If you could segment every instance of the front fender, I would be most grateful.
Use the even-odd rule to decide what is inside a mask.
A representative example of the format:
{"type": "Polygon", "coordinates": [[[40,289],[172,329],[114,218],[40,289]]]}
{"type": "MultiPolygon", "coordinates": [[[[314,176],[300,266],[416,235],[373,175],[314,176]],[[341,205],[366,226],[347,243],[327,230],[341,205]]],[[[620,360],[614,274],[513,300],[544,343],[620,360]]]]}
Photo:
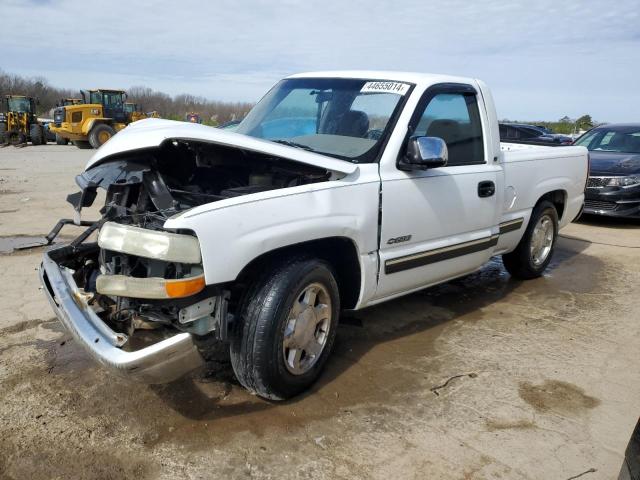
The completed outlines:
{"type": "Polygon", "coordinates": [[[83,123],[82,128],[82,134],[87,136],[95,124],[102,123],[104,123],[110,120],[110,119],[99,117],[92,117],[94,118],[90,118],[85,122],[83,123]]]}
{"type": "Polygon", "coordinates": [[[168,220],[164,226],[168,229],[186,229],[194,231],[200,242],[206,284],[214,284],[233,281],[247,264],[259,256],[273,250],[303,242],[330,237],[340,237],[352,239],[360,255],[377,250],[378,206],[379,180],[377,169],[371,168],[369,174],[360,174],[355,182],[346,179],[282,189],[277,191],[259,193],[217,202],[203,210],[199,208],[168,220]]]}

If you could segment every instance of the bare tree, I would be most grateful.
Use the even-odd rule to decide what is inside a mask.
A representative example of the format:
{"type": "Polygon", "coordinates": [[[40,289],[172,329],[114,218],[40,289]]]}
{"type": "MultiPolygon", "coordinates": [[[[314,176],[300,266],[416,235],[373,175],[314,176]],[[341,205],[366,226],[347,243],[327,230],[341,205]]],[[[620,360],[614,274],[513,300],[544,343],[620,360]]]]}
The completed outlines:
{"type": "MultiPolygon", "coordinates": [[[[237,119],[243,118],[254,104],[247,102],[231,102],[217,101],[189,94],[182,94],[172,97],[166,93],[157,91],[145,86],[133,86],[127,91],[129,100],[139,104],[142,111],[156,111],[164,118],[183,120],[186,114],[192,112],[198,113],[206,123],[214,125],[237,119]]],[[[44,77],[29,78],[6,73],[0,70],[0,99],[8,94],[23,95],[35,97],[39,100],[38,113],[42,115],[50,115],[50,112],[62,98],[79,97],[79,92],[68,89],[52,87],[44,77]]]]}

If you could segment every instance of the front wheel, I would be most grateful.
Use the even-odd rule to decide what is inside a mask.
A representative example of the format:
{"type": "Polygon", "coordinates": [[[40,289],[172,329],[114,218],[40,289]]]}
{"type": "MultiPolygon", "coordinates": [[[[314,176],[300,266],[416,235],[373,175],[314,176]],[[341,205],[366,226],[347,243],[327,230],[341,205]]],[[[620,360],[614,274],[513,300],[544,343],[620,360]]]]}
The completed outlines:
{"type": "Polygon", "coordinates": [[[104,124],[98,124],[92,128],[89,134],[88,138],[90,143],[93,148],[97,149],[113,137],[117,133],[110,125],[104,124]]]}
{"type": "Polygon", "coordinates": [[[232,332],[230,350],[233,369],[240,383],[251,392],[269,400],[282,400],[295,396],[311,386],[320,374],[330,353],[335,338],[340,307],[338,287],[332,269],[326,262],[316,259],[301,259],[288,263],[282,264],[260,280],[247,292],[232,332]]]}
{"type": "Polygon", "coordinates": [[[33,145],[41,145],[45,144],[45,137],[44,130],[42,126],[38,124],[34,124],[30,126],[30,139],[33,145]]]}
{"type": "Polygon", "coordinates": [[[553,253],[558,233],[558,216],[554,205],[547,201],[542,201],[534,207],[527,229],[515,250],[502,256],[503,263],[508,272],[514,277],[522,279],[531,279],[541,276],[551,260],[553,253]]]}

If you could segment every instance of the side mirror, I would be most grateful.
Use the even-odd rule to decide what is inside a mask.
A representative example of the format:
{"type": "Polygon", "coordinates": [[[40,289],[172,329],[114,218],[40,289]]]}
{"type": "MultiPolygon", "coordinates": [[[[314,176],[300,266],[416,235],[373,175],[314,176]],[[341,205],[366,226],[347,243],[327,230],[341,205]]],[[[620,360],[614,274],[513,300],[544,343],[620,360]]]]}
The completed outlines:
{"type": "Polygon", "coordinates": [[[448,152],[446,143],[442,139],[437,137],[415,136],[409,138],[405,153],[398,163],[398,167],[402,170],[422,170],[446,166],[448,158],[448,152]]]}

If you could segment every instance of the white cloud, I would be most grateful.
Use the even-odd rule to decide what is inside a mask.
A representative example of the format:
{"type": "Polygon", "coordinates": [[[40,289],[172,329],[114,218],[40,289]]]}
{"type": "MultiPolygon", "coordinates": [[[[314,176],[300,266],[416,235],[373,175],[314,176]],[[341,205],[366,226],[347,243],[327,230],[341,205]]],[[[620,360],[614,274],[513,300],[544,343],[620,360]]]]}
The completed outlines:
{"type": "Polygon", "coordinates": [[[3,18],[26,18],[37,41],[24,42],[23,22],[3,22],[0,39],[3,46],[0,67],[10,72],[47,76],[55,85],[85,88],[101,85],[127,86],[141,84],[172,93],[188,92],[221,99],[255,100],[281,76],[298,71],[333,69],[395,69],[457,74],[482,78],[493,88],[501,117],[528,119],[554,119],[567,114],[591,113],[597,119],[613,121],[637,120],[637,113],[628,106],[640,104],[637,80],[640,69],[638,24],[640,7],[636,0],[567,2],[562,5],[553,0],[538,0],[534,2],[482,1],[430,1],[380,2],[357,0],[264,1],[260,0],[201,2],[193,0],[173,1],[111,1],[106,4],[72,0],[24,1],[4,0],[1,8],[3,18]]]}

